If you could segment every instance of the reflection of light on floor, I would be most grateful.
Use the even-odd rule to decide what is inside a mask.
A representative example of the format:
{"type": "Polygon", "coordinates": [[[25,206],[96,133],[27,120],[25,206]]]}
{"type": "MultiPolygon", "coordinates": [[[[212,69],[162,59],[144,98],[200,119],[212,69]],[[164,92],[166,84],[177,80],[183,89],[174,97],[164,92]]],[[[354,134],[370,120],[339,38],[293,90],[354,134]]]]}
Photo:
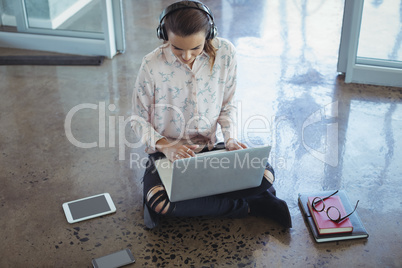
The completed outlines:
{"type": "Polygon", "coordinates": [[[332,32],[334,28],[340,28],[341,20],[337,20],[332,16],[325,14],[333,14],[334,10],[339,12],[340,18],[343,11],[343,1],[337,1],[325,2],[325,5],[321,5],[322,1],[293,1],[267,1],[264,7],[259,36],[244,36],[237,39],[235,43],[238,57],[238,82],[237,99],[241,101],[243,109],[242,113],[243,122],[252,116],[261,114],[268,115],[269,120],[278,115],[277,106],[279,99],[291,101],[301,97],[307,92],[314,92],[313,95],[319,105],[325,105],[331,102],[330,89],[321,86],[327,82],[332,84],[335,73],[339,40],[339,36],[327,35],[328,30],[332,32]]]}
{"type": "Polygon", "coordinates": [[[361,207],[371,207],[374,202],[379,202],[383,212],[389,212],[401,206],[395,203],[383,202],[377,199],[373,200],[370,195],[370,191],[375,191],[386,200],[386,196],[397,196],[402,190],[402,184],[400,183],[401,171],[401,167],[398,168],[396,159],[402,159],[402,105],[394,103],[386,103],[352,100],[350,104],[350,114],[345,139],[345,151],[343,159],[343,174],[348,174],[341,183],[350,188],[352,192],[358,191],[360,193],[361,207]],[[392,121],[390,126],[386,125],[387,120],[392,121]],[[386,185],[393,185],[393,187],[385,189],[386,185]]]}

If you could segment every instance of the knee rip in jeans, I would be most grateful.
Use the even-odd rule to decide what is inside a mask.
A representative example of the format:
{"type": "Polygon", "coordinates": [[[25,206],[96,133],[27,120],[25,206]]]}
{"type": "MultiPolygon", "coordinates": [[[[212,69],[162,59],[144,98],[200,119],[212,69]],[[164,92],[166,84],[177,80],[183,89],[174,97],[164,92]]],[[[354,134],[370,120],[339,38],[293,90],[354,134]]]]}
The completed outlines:
{"type": "Polygon", "coordinates": [[[157,185],[150,189],[147,194],[146,199],[147,203],[150,207],[153,210],[157,213],[162,215],[166,214],[169,210],[170,206],[171,205],[164,187],[161,185],[157,185]]]}
{"type": "Polygon", "coordinates": [[[263,176],[266,180],[272,184],[274,183],[275,179],[275,178],[272,172],[266,169],[264,172],[264,176],[263,176]]]}

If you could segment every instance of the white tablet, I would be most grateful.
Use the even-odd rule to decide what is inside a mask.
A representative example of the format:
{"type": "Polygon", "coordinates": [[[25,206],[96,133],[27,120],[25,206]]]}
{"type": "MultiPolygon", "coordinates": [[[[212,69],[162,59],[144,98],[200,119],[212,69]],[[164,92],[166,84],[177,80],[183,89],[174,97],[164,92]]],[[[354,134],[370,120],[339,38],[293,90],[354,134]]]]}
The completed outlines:
{"type": "Polygon", "coordinates": [[[66,216],[68,223],[74,223],[93,218],[116,212],[116,208],[108,192],[101,194],[72,201],[64,203],[62,206],[66,216]]]}

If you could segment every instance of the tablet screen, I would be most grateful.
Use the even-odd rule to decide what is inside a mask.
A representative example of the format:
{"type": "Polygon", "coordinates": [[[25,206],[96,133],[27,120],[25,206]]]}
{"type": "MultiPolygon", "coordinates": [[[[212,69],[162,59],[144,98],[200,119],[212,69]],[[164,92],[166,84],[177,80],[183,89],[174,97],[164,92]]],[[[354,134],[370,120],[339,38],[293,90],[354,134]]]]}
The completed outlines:
{"type": "Polygon", "coordinates": [[[99,196],[71,203],[68,204],[72,217],[74,220],[82,218],[101,213],[106,212],[111,210],[104,195],[100,195],[102,196],[99,196]]]}

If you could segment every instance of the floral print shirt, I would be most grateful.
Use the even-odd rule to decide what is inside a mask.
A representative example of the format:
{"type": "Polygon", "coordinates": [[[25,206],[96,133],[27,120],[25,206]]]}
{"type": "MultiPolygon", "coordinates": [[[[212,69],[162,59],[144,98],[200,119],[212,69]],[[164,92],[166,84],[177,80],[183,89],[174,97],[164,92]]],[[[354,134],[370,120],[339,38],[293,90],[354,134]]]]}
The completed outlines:
{"type": "Polygon", "coordinates": [[[234,97],[236,86],[236,77],[237,65],[235,48],[232,43],[222,38],[215,38],[213,42],[216,49],[216,58],[212,70],[209,56],[203,51],[194,61],[192,69],[187,65],[182,63],[173,53],[169,44],[162,45],[144,57],[135,83],[132,102],[133,112],[131,119],[131,125],[135,133],[147,147],[145,152],[150,153],[156,152],[155,147],[156,142],[163,137],[183,143],[213,146],[217,139],[216,137],[218,122],[226,142],[230,138],[235,138],[235,128],[236,108],[234,104],[234,97]]]}

